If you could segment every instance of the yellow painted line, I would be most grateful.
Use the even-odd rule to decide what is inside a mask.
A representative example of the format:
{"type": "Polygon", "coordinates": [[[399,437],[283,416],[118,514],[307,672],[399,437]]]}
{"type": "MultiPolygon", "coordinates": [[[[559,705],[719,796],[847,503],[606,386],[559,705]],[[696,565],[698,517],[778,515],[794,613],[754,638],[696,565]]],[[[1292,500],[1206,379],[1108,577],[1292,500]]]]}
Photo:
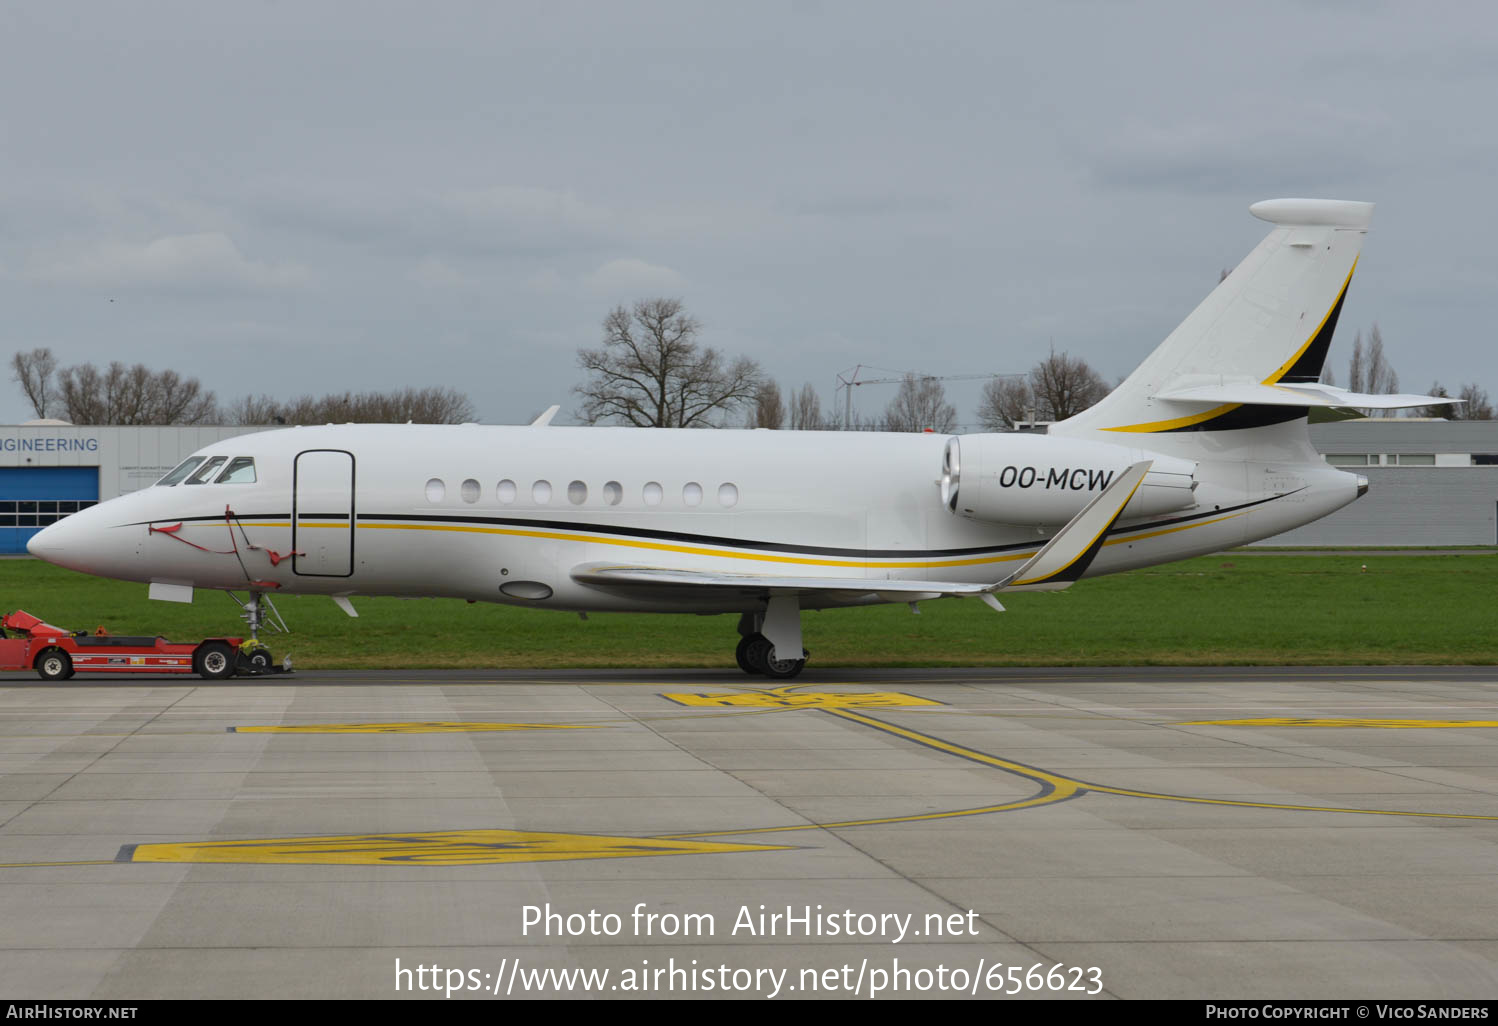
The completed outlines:
{"type": "Polygon", "coordinates": [[[834,693],[826,692],[801,692],[794,694],[770,693],[662,693],[662,697],[681,705],[694,707],[784,709],[829,709],[851,707],[939,706],[943,703],[906,694],[893,692],[834,693]]]}
{"type": "Polygon", "coordinates": [[[829,714],[864,724],[942,750],[1050,785],[1063,795],[1052,800],[1093,792],[1129,797],[1198,804],[1278,810],[1482,821],[1498,821],[1498,815],[1486,815],[1329,807],[1200,797],[1116,787],[1079,780],[980,752],[856,713],[830,709],[829,714]]]}
{"type": "Polygon", "coordinates": [[[443,721],[415,722],[273,725],[259,725],[228,727],[228,733],[304,733],[327,734],[412,733],[479,732],[539,730],[602,729],[604,724],[495,723],[443,721]]]}
{"type": "Polygon", "coordinates": [[[1348,727],[1395,729],[1487,728],[1498,727],[1498,720],[1379,719],[1367,718],[1319,718],[1272,717],[1264,718],[1187,721],[1175,725],[1264,726],[1303,726],[1343,728],[1348,727]]]}
{"type": "Polygon", "coordinates": [[[156,843],[123,847],[116,861],[136,863],[186,863],[455,866],[571,860],[786,850],[788,846],[698,841],[675,838],[636,837],[509,830],[472,830],[407,833],[402,832],[204,842],[156,843]]]}

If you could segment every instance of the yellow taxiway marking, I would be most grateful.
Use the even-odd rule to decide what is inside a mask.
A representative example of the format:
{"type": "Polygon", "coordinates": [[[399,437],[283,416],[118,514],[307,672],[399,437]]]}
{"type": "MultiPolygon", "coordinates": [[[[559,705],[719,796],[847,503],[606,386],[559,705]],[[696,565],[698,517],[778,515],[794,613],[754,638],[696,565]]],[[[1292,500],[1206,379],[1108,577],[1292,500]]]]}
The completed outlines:
{"type": "Polygon", "coordinates": [[[233,733],[319,733],[324,734],[407,733],[479,732],[566,729],[600,729],[607,725],[602,724],[496,723],[445,721],[413,722],[275,725],[258,725],[230,727],[226,731],[233,733]]]}
{"type": "Polygon", "coordinates": [[[1498,727],[1498,720],[1454,720],[1339,717],[1335,718],[1271,717],[1261,718],[1185,721],[1174,725],[1181,726],[1200,725],[1237,726],[1303,726],[1326,727],[1352,727],[1396,729],[1487,728],[1498,727]]]}
{"type": "Polygon", "coordinates": [[[154,843],[122,847],[117,862],[448,866],[673,855],[785,850],[788,846],[700,841],[671,838],[635,837],[493,829],[410,833],[404,832],[204,842],[154,843]]]}
{"type": "Polygon", "coordinates": [[[770,692],[724,693],[662,693],[662,697],[681,705],[695,707],[781,709],[830,709],[850,707],[880,707],[939,706],[943,703],[906,694],[893,692],[864,692],[854,693],[808,692],[789,693],[787,689],[776,689],[770,692]]]}

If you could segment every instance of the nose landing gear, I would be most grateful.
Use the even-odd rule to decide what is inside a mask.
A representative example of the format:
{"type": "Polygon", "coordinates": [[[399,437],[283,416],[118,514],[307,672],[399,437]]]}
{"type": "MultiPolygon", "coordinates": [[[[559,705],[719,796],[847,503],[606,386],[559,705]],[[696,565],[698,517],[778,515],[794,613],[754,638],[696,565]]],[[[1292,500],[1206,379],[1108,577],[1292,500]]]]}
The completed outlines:
{"type": "Polygon", "coordinates": [[[259,633],[262,627],[282,633],[290,633],[271,599],[264,592],[251,590],[246,601],[242,601],[232,592],[227,592],[241,607],[241,617],[249,628],[250,637],[242,642],[234,661],[234,673],[247,676],[255,676],[291,671],[291,661],[288,655],[278,667],[274,662],[271,650],[259,640],[259,633]]]}

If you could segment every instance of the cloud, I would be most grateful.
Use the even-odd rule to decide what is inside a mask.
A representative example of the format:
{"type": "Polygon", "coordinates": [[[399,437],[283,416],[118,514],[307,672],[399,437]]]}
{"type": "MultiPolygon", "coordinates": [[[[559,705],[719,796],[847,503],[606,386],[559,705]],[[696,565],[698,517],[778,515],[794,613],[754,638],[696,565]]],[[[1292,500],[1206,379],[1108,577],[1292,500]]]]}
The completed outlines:
{"type": "Polygon", "coordinates": [[[587,287],[595,293],[610,295],[649,293],[655,294],[680,292],[686,286],[686,279],[673,269],[637,259],[619,259],[605,263],[590,274],[584,280],[587,287]]]}
{"type": "Polygon", "coordinates": [[[421,259],[409,272],[409,278],[418,284],[430,289],[466,289],[476,284],[473,279],[451,264],[439,258],[430,255],[421,259]]]}
{"type": "Polygon", "coordinates": [[[270,264],[246,258],[229,236],[218,231],[160,237],[146,244],[104,242],[66,254],[33,261],[30,277],[40,281],[101,286],[177,289],[277,290],[302,288],[311,284],[312,276],[306,268],[291,264],[270,264]]]}

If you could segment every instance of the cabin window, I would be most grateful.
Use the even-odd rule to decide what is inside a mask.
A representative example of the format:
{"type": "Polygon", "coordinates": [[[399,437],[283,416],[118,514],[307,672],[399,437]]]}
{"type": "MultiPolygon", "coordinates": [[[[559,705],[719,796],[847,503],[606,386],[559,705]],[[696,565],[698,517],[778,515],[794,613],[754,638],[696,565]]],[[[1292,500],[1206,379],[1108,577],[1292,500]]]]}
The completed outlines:
{"type": "Polygon", "coordinates": [[[609,481],[603,487],[603,499],[606,504],[612,506],[617,505],[622,501],[623,493],[622,487],[618,481],[609,481]]]}
{"type": "Polygon", "coordinates": [[[573,480],[568,487],[567,494],[569,502],[575,505],[581,505],[585,503],[587,499],[588,491],[587,485],[583,482],[579,480],[573,480]]]}
{"type": "Polygon", "coordinates": [[[460,490],[461,497],[465,503],[473,504],[478,501],[481,495],[481,485],[474,479],[465,479],[462,484],[460,490]]]}
{"type": "Polygon", "coordinates": [[[185,480],[185,485],[197,485],[206,483],[213,475],[228,459],[224,456],[217,456],[211,458],[185,480]]]}
{"type": "Polygon", "coordinates": [[[504,479],[499,482],[497,489],[497,496],[500,503],[505,504],[510,504],[515,501],[517,494],[517,487],[514,481],[509,479],[504,479]]]}
{"type": "Polygon", "coordinates": [[[437,504],[442,502],[445,497],[445,482],[441,479],[437,478],[433,478],[428,480],[425,486],[425,495],[428,502],[432,504],[437,504]]]}
{"type": "Polygon", "coordinates": [[[739,493],[735,484],[731,483],[724,483],[719,485],[718,494],[718,501],[720,505],[726,508],[730,508],[736,505],[739,500],[739,493]]]}
{"type": "Polygon", "coordinates": [[[649,482],[643,487],[642,496],[645,505],[650,506],[656,506],[661,503],[663,496],[663,490],[661,485],[656,482],[649,482]]]}
{"type": "Polygon", "coordinates": [[[695,507],[701,503],[703,496],[703,491],[701,485],[696,482],[689,482],[683,488],[682,494],[683,502],[690,507],[695,507]]]}
{"type": "Polygon", "coordinates": [[[203,458],[194,455],[180,464],[167,475],[157,482],[157,486],[173,486],[179,483],[199,465],[203,458]]]}
{"type": "Polygon", "coordinates": [[[222,484],[237,484],[256,483],[257,479],[254,458],[240,457],[231,461],[215,483],[222,484]]]}
{"type": "Polygon", "coordinates": [[[532,493],[533,499],[536,504],[544,505],[550,503],[552,492],[552,487],[549,481],[543,480],[539,480],[533,483],[532,493]]]}

